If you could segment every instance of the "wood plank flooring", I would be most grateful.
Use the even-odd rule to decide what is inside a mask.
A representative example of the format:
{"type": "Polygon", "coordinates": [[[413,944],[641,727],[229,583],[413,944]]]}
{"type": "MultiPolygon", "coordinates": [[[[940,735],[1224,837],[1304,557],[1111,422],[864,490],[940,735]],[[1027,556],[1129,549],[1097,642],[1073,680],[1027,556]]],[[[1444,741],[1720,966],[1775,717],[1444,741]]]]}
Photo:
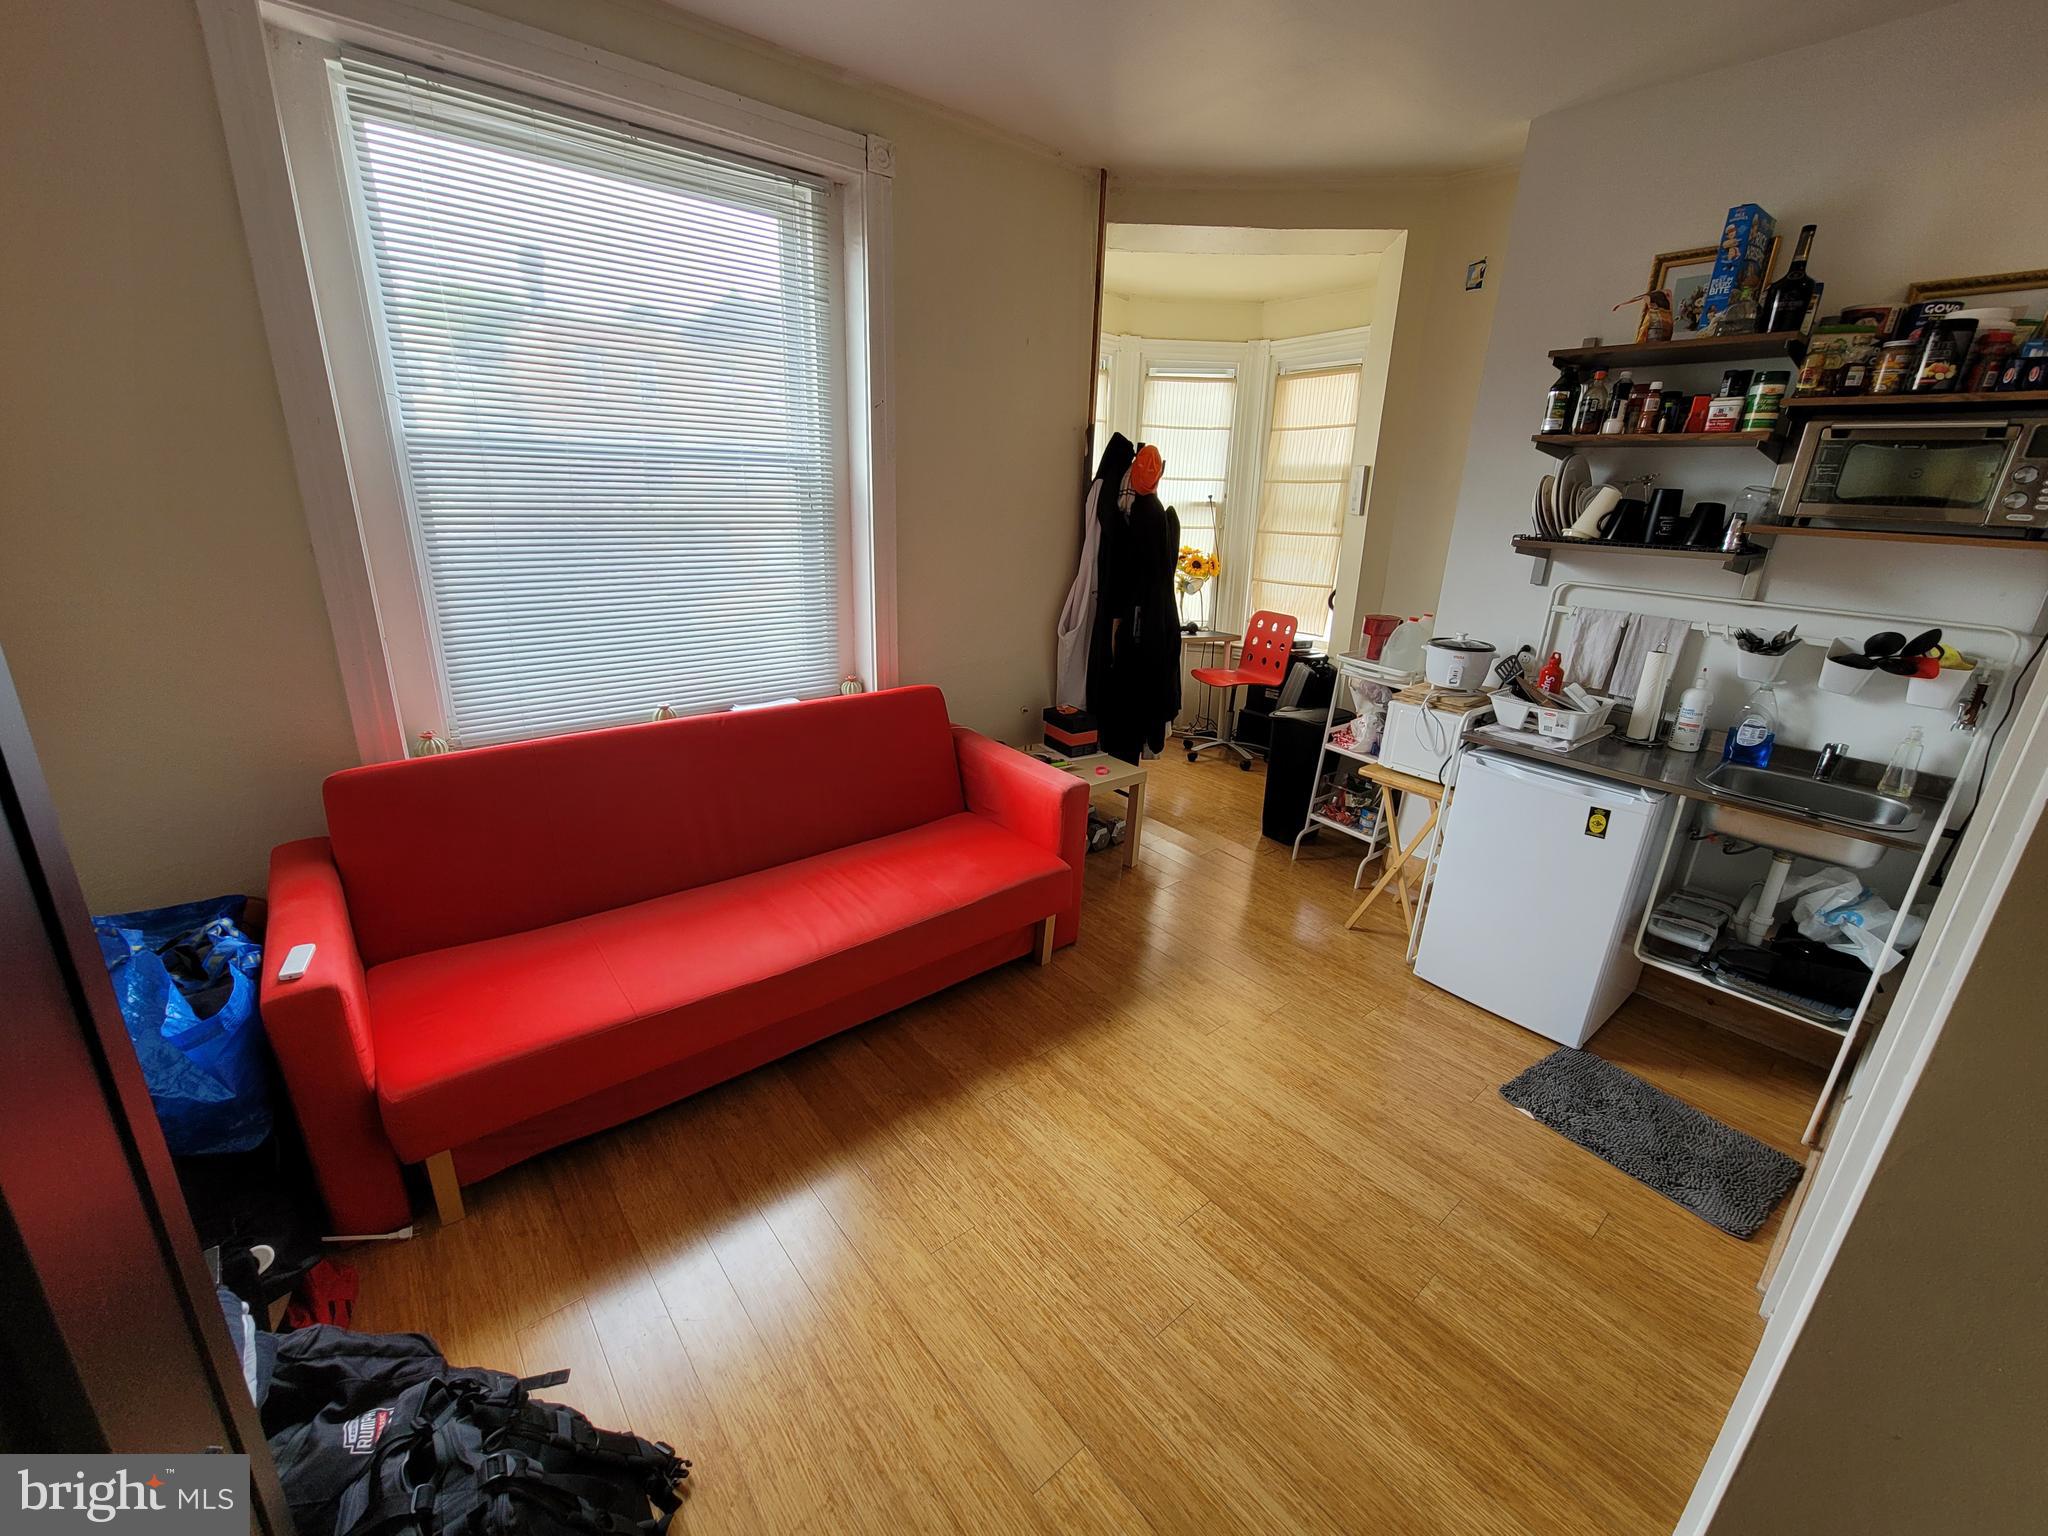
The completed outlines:
{"type": "MultiPolygon", "coordinates": [[[[1082,940],[1043,969],[1016,963],[682,1104],[470,1188],[468,1221],[405,1244],[359,1246],[361,1328],[426,1330],[459,1362],[574,1373],[556,1393],[602,1423],[669,1440],[697,1463],[680,1528],[693,1532],[1449,1533],[1656,1533],[1670,1530],[1760,1334],[1754,1287],[1770,1239],[1732,1240],[1507,1107],[1495,1090],[1551,1044],[1412,979],[1389,905],[1346,934],[1354,858],[1330,836],[1296,863],[1257,833],[1262,774],[1172,756],[1153,765],[1143,852],[1128,872],[1115,852],[1090,857],[1082,940]]],[[[1819,1073],[1638,997],[1594,1039],[1593,1050],[1792,1153],[1819,1073]]]]}

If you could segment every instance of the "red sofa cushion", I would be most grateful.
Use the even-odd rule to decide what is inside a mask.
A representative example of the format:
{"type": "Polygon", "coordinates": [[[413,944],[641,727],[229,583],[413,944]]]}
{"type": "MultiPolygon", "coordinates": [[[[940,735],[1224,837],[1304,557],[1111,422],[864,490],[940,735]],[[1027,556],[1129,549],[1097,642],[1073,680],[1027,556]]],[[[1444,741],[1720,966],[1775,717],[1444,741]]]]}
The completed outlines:
{"type": "Polygon", "coordinates": [[[955,815],[965,807],[945,701],[936,687],[906,687],[885,692],[584,733],[343,771],[325,781],[324,797],[332,849],[365,965],[539,929],[779,866],[955,815]]]}
{"type": "Polygon", "coordinates": [[[565,923],[386,962],[368,971],[380,1109],[394,1148],[408,1162],[470,1142],[594,1092],[654,1071],[923,963],[1038,920],[1067,900],[1068,867],[1061,858],[978,815],[962,812],[912,829],[565,923]]]}

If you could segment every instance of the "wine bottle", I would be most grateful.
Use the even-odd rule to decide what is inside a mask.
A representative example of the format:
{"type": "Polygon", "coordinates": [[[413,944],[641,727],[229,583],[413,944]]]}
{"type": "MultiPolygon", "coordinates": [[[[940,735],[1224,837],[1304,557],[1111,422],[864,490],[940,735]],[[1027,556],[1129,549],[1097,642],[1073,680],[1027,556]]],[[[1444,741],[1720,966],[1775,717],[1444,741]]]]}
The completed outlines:
{"type": "Polygon", "coordinates": [[[1595,371],[1592,381],[1581,390],[1573,409],[1571,431],[1576,434],[1599,433],[1607,411],[1610,395],[1605,369],[1595,371]]]}
{"type": "Polygon", "coordinates": [[[1547,393],[1540,431],[1546,434],[1566,433],[1570,429],[1573,411],[1579,388],[1579,381],[1576,369],[1567,364],[1561,366],[1557,377],[1547,393]]]}
{"type": "Polygon", "coordinates": [[[1807,272],[1807,262],[1817,225],[1802,226],[1795,252],[1788,271],[1767,288],[1761,306],[1760,329],[1771,333],[1803,330],[1808,312],[1815,299],[1816,282],[1807,272]]]}

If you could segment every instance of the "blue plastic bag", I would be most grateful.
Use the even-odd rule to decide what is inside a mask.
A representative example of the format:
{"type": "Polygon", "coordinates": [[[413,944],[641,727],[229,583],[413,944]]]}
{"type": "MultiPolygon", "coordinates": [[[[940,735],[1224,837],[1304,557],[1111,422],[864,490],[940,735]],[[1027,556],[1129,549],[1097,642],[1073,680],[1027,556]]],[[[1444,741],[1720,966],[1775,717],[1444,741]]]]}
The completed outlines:
{"type": "Polygon", "coordinates": [[[239,927],[246,898],[231,896],[165,908],[94,918],[94,926],[118,1001],[170,1151],[178,1156],[254,1150],[272,1129],[267,1057],[257,1007],[262,948],[239,927]]]}

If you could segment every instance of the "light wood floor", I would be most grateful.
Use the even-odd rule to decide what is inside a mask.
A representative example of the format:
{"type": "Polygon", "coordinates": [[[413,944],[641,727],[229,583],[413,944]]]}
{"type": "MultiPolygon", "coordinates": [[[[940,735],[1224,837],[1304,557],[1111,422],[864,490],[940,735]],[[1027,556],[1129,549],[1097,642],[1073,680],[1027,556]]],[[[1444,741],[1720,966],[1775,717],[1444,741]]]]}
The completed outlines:
{"type": "MultiPolygon", "coordinates": [[[[1412,979],[1389,927],[1345,934],[1353,860],[1332,846],[1289,859],[1257,832],[1262,773],[1170,757],[1154,766],[1143,857],[1092,856],[1081,944],[1042,970],[1020,962],[746,1078],[472,1188],[467,1222],[406,1244],[360,1246],[362,1328],[426,1330],[459,1362],[575,1373],[558,1395],[603,1423],[670,1440],[698,1466],[682,1527],[694,1532],[1486,1532],[1655,1533],[1669,1531],[1760,1334],[1754,1287],[1769,1239],[1733,1241],[1507,1107],[1495,1089],[1551,1045],[1412,979]]],[[[1592,1042],[1595,1050],[1737,1126],[1793,1151],[1817,1073],[1637,998],[1592,1042]]]]}

